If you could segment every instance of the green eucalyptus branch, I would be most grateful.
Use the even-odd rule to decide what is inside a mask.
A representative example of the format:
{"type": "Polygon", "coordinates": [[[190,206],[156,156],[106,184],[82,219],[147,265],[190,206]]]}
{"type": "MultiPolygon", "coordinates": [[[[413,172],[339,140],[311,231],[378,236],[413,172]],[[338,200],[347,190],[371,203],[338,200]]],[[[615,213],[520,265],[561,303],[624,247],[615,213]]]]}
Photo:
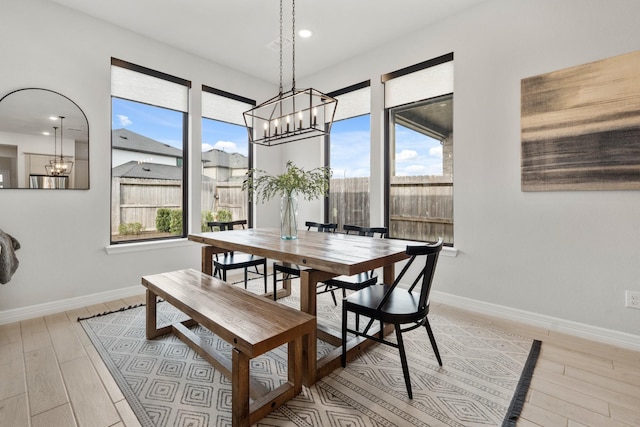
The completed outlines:
{"type": "Polygon", "coordinates": [[[245,181],[243,181],[242,190],[248,190],[251,197],[255,194],[258,200],[262,203],[271,199],[276,196],[292,196],[297,194],[302,196],[307,200],[311,200],[328,195],[330,179],[332,175],[332,170],[328,167],[320,167],[307,171],[294,165],[291,161],[287,161],[287,171],[280,175],[272,175],[263,170],[253,168],[247,172],[245,181]]]}

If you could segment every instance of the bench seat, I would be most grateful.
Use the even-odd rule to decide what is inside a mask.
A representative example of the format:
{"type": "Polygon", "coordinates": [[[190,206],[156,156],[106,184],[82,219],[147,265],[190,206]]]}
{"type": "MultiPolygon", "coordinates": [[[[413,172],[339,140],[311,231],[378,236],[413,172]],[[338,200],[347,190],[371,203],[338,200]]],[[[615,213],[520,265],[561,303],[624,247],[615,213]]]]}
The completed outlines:
{"type": "Polygon", "coordinates": [[[303,368],[302,339],[314,339],[316,327],[315,317],[230,285],[225,282],[193,269],[186,269],[141,277],[142,283],[147,289],[146,335],[148,339],[173,332],[199,354],[232,381],[232,426],[250,426],[284,403],[301,392],[303,368]],[[268,390],[250,377],[249,363],[251,359],[274,349],[283,344],[288,344],[288,382],[273,390],[268,390]],[[189,316],[189,320],[159,328],[157,326],[157,297],[162,298],[189,316]],[[231,361],[204,342],[188,328],[200,324],[233,346],[231,361]]]}

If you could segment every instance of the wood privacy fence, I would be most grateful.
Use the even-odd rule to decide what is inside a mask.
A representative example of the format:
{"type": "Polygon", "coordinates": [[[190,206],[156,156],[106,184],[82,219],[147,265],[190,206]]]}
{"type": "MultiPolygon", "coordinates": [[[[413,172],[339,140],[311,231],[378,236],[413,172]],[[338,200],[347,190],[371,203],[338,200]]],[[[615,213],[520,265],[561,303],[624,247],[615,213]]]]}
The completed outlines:
{"type": "MultiPolygon", "coordinates": [[[[117,233],[119,225],[138,222],[142,224],[144,232],[156,231],[156,218],[158,209],[162,208],[175,209],[182,209],[182,180],[168,180],[112,177],[112,204],[111,227],[113,235],[117,233]]],[[[203,177],[201,196],[201,205],[203,211],[209,210],[213,212],[223,209],[231,211],[233,219],[247,219],[246,193],[241,190],[242,182],[217,182],[207,177],[203,177]]]]}
{"type": "Polygon", "coordinates": [[[247,193],[242,190],[242,182],[217,182],[212,180],[207,186],[206,191],[203,181],[202,200],[202,211],[209,210],[213,212],[225,209],[231,212],[233,220],[248,219],[247,206],[247,193]],[[208,204],[204,204],[206,198],[208,204]]]}
{"type": "Polygon", "coordinates": [[[364,226],[369,226],[370,218],[370,201],[369,178],[336,178],[330,180],[329,213],[329,222],[338,223],[338,229],[341,230],[345,224],[364,226]]]}
{"type": "MultiPolygon", "coordinates": [[[[416,240],[435,241],[441,236],[445,243],[453,243],[453,184],[440,177],[416,176],[407,177],[392,177],[389,196],[390,224],[389,235],[396,238],[416,240]]],[[[340,230],[344,224],[368,226],[370,217],[369,178],[331,179],[330,209],[329,214],[330,221],[338,223],[340,230]]],[[[383,224],[372,224],[375,226],[383,224]]]]}
{"type": "MultiPolygon", "coordinates": [[[[446,243],[453,244],[453,184],[437,177],[418,176],[418,177],[392,177],[389,199],[390,219],[390,237],[414,240],[436,241],[441,236],[446,243]]],[[[142,224],[145,231],[156,231],[155,220],[159,208],[180,209],[181,204],[182,180],[158,180],[123,178],[112,178],[112,230],[116,234],[119,224],[137,222],[142,224]]],[[[339,230],[345,224],[350,224],[366,226],[383,224],[370,224],[370,199],[369,178],[331,179],[331,184],[329,221],[339,223],[339,230]]],[[[218,182],[204,176],[202,185],[201,200],[202,210],[215,212],[224,209],[232,212],[232,219],[247,219],[247,193],[241,190],[242,182],[218,182]]]]}
{"type": "Polygon", "coordinates": [[[156,226],[155,222],[158,208],[180,209],[182,201],[182,180],[145,179],[112,177],[112,207],[111,224],[112,234],[116,234],[120,224],[141,223],[144,231],[156,231],[156,226]]]}
{"type": "Polygon", "coordinates": [[[447,181],[440,177],[418,176],[409,176],[407,177],[392,177],[390,188],[389,206],[390,214],[390,236],[405,239],[413,239],[429,241],[435,241],[441,236],[445,243],[453,244],[453,183],[447,181]]]}

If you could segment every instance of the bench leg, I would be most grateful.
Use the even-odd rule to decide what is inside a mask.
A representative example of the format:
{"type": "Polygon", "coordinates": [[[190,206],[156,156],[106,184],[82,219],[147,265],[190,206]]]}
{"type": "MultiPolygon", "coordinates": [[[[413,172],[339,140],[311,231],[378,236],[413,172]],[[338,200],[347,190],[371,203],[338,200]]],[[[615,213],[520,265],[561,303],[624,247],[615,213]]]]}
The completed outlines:
{"type": "Polygon", "coordinates": [[[288,381],[294,386],[294,395],[298,395],[302,390],[303,364],[303,353],[302,338],[298,336],[296,339],[288,343],[288,381]]]}
{"type": "Polygon", "coordinates": [[[250,427],[249,385],[249,363],[250,359],[235,348],[232,351],[232,425],[240,427],[250,427]]]}
{"type": "MultiPolygon", "coordinates": [[[[159,336],[167,334],[172,331],[172,326],[168,325],[158,329],[157,326],[157,295],[147,288],[146,295],[146,339],[153,339],[159,336]]],[[[191,319],[181,322],[187,326],[194,326],[196,323],[191,319]]]]}

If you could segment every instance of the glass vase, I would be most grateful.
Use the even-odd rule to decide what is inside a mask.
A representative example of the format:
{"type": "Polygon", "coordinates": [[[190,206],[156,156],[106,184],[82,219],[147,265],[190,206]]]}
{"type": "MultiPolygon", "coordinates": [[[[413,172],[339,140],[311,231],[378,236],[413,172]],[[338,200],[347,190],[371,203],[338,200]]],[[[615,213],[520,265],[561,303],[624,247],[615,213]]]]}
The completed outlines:
{"type": "Polygon", "coordinates": [[[297,228],[298,206],[298,201],[296,196],[281,196],[281,209],[280,213],[281,225],[281,238],[284,240],[292,240],[297,239],[297,228]]]}

